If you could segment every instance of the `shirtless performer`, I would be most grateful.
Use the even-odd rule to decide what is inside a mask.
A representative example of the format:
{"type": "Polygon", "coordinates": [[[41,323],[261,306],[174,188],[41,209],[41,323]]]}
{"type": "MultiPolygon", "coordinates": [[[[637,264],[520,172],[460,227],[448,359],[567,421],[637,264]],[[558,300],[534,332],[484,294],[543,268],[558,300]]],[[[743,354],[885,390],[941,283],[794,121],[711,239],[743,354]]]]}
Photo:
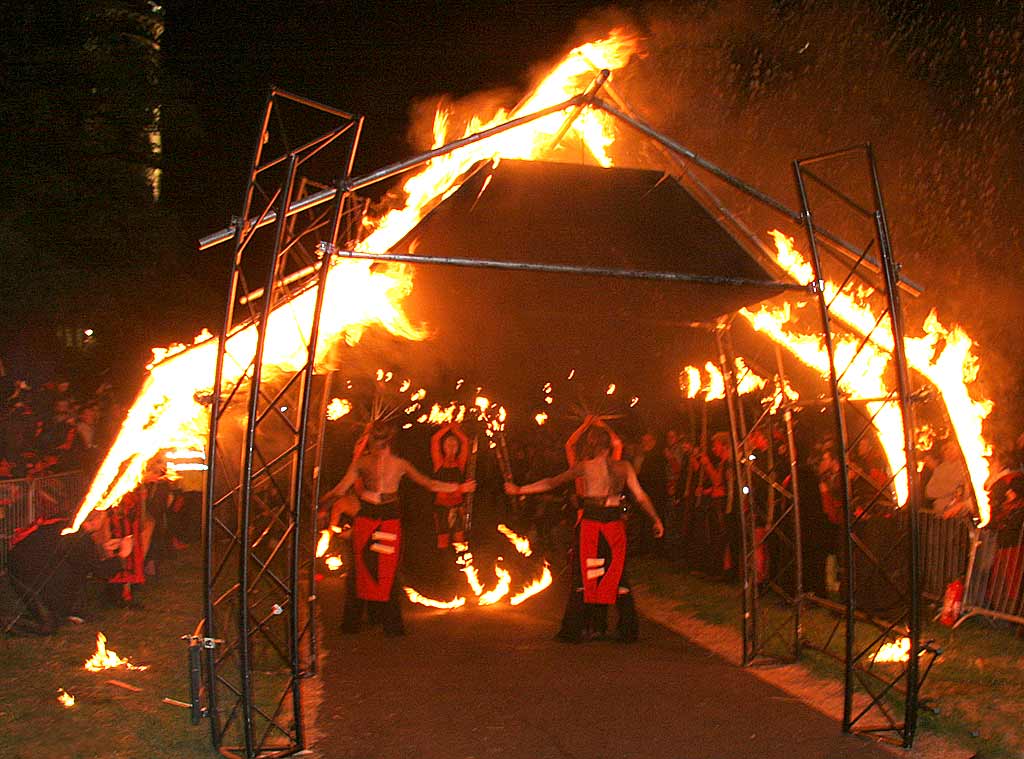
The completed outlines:
{"type": "Polygon", "coordinates": [[[638,635],[638,622],[630,586],[625,572],[626,534],[622,494],[626,487],[653,522],[655,538],[661,538],[665,530],[649,498],[640,486],[635,471],[629,461],[615,461],[612,456],[612,438],[607,429],[591,420],[585,422],[583,458],[561,474],[522,486],[507,483],[504,490],[512,496],[546,492],[573,480],[579,482],[582,509],[576,530],[576,549],[573,561],[572,586],[561,627],[556,639],[566,642],[581,642],[584,630],[585,605],[617,605],[619,616],[616,637],[621,642],[636,642],[638,635]]]}
{"type": "Polygon", "coordinates": [[[346,601],[342,621],[342,632],[354,633],[359,630],[366,602],[374,604],[379,612],[385,635],[395,636],[404,634],[400,605],[400,589],[395,581],[401,550],[401,510],[398,498],[399,482],[406,476],[419,485],[434,492],[463,493],[475,491],[476,481],[444,482],[427,477],[405,460],[393,454],[390,447],[396,430],[390,425],[374,425],[364,443],[357,445],[350,467],[340,482],[323,497],[323,502],[343,497],[360,480],[362,487],[359,496],[359,510],[353,526],[353,541],[354,571],[348,573],[346,601]]]}

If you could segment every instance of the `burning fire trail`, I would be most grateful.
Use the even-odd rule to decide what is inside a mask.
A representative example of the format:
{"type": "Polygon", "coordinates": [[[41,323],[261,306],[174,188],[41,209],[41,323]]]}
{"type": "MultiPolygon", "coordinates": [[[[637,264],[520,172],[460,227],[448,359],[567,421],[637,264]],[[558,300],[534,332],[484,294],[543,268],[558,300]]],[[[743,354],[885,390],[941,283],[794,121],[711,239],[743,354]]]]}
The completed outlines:
{"type": "Polygon", "coordinates": [[[93,656],[84,663],[84,668],[89,671],[96,672],[111,668],[124,667],[129,670],[144,671],[149,666],[139,666],[131,664],[128,660],[120,658],[117,653],[106,648],[106,636],[100,631],[97,635],[97,649],[93,656]]]}
{"type": "Polygon", "coordinates": [[[528,538],[519,535],[503,524],[499,524],[496,529],[507,537],[519,553],[525,557],[532,556],[532,549],[528,538]]]}
{"type": "Polygon", "coordinates": [[[510,599],[510,604],[514,606],[520,604],[541,592],[551,585],[553,579],[549,564],[545,560],[542,576],[510,599]]]}
{"type": "Polygon", "coordinates": [[[404,590],[410,601],[417,604],[433,608],[444,609],[452,609],[461,607],[465,605],[466,601],[464,597],[458,596],[450,601],[439,601],[425,597],[420,594],[411,587],[405,586],[404,590]]]}
{"type": "MultiPolygon", "coordinates": [[[[977,377],[978,361],[972,352],[973,342],[960,326],[946,329],[932,311],[924,325],[925,337],[904,339],[908,365],[931,382],[942,397],[955,435],[965,459],[978,505],[981,527],[989,522],[988,496],[982,485],[988,477],[988,464],[985,457],[991,449],[982,434],[982,425],[992,408],[991,400],[974,401],[967,388],[977,377]]],[[[834,314],[859,337],[839,338],[835,345],[837,370],[844,375],[841,388],[855,399],[888,397],[888,392],[883,378],[893,350],[892,335],[888,318],[879,320],[867,301],[870,291],[847,289],[839,291],[835,283],[825,281],[824,291],[834,314]],[[864,351],[855,356],[861,337],[866,340],[864,351]]],[[[765,333],[824,376],[828,375],[827,357],[820,339],[786,328],[792,316],[788,305],[781,308],[762,307],[756,314],[746,310],[740,312],[757,331],[765,333]]],[[[907,494],[901,415],[895,403],[874,401],[867,404],[870,413],[875,415],[880,439],[893,472],[904,471],[895,483],[899,503],[905,503],[907,494]]],[[[792,239],[773,229],[777,263],[799,283],[813,280],[812,267],[794,247],[792,239]]]]}
{"type": "MultiPolygon", "coordinates": [[[[210,392],[217,352],[217,339],[203,336],[194,346],[171,355],[170,351],[158,356],[117,437],[97,473],[70,530],[77,530],[92,509],[108,509],[140,482],[147,461],[162,448],[205,438],[209,423],[208,410],[198,399],[210,392]]],[[[436,201],[455,191],[458,179],[479,160],[502,157],[526,159],[547,155],[565,123],[564,114],[555,113],[432,160],[404,183],[405,205],[366,225],[373,229],[359,244],[359,250],[385,252],[413,228],[436,201]]],[[[408,320],[400,305],[411,289],[411,276],[404,266],[372,271],[370,261],[340,260],[331,264],[321,316],[318,358],[339,338],[355,344],[368,324],[380,323],[394,334],[416,341],[426,335],[408,320]]],[[[637,49],[637,39],[617,30],[606,39],[588,43],[571,51],[514,112],[500,111],[487,125],[475,118],[467,126],[466,134],[566,101],[593,81],[595,69],[617,70],[625,65],[637,49]]],[[[291,372],[303,363],[316,293],[312,286],[274,310],[267,323],[265,366],[291,372]]],[[[580,140],[603,167],[613,165],[606,148],[614,141],[611,118],[596,109],[583,109],[572,122],[569,134],[580,140]]],[[[224,379],[228,386],[239,382],[252,370],[257,338],[255,327],[250,324],[227,337],[224,379]]],[[[435,137],[438,147],[447,140],[448,113],[440,111],[435,120],[435,137]]]]}
{"type": "Polygon", "coordinates": [[[495,573],[498,579],[496,586],[491,590],[484,593],[479,597],[478,603],[482,606],[495,604],[509,593],[511,585],[511,576],[509,572],[499,565],[496,564],[494,568],[495,573]]]}

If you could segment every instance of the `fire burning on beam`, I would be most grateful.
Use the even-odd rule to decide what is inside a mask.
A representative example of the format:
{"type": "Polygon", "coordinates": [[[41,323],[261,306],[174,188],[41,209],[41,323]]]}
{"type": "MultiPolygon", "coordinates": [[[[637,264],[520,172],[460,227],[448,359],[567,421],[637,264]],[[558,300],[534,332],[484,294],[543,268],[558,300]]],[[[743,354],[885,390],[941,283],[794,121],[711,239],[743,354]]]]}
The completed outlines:
{"type": "MultiPolygon", "coordinates": [[[[191,348],[160,351],[113,444],[101,466],[69,531],[77,530],[92,509],[109,509],[140,482],[147,461],[163,447],[205,439],[209,427],[208,410],[200,399],[210,394],[217,353],[217,339],[203,334],[191,348]]],[[[369,233],[357,246],[362,251],[386,252],[419,222],[435,203],[456,190],[459,178],[479,160],[504,158],[531,159],[549,154],[566,121],[564,113],[555,113],[434,159],[404,182],[405,204],[374,220],[364,220],[369,233]]],[[[370,261],[338,260],[331,262],[321,317],[318,358],[340,339],[356,343],[367,325],[379,323],[395,335],[418,341],[426,334],[409,322],[400,305],[412,289],[411,275],[405,267],[372,267],[370,261]]],[[[614,71],[623,67],[637,50],[637,38],[615,29],[608,37],[573,49],[514,111],[500,110],[487,124],[476,117],[467,125],[465,135],[564,102],[590,85],[596,69],[614,71]]],[[[293,371],[304,362],[316,292],[312,286],[273,310],[267,326],[265,371],[293,371]]],[[[584,109],[575,115],[565,136],[581,141],[602,167],[613,165],[607,150],[614,140],[611,117],[597,109],[584,109]]],[[[241,382],[252,371],[257,335],[252,324],[227,336],[224,381],[229,386],[241,382]]],[[[447,142],[449,114],[439,109],[434,125],[435,147],[447,142]]]]}
{"type": "MultiPolygon", "coordinates": [[[[992,408],[991,400],[973,400],[968,389],[978,374],[978,359],[973,353],[973,341],[961,327],[944,328],[933,311],[923,325],[925,337],[904,339],[908,365],[932,383],[943,399],[953,430],[965,459],[979,510],[979,526],[986,526],[990,517],[988,495],[983,486],[990,471],[985,457],[992,450],[982,434],[982,425],[992,408]]],[[[834,314],[854,335],[835,339],[836,368],[843,377],[840,387],[853,399],[878,399],[890,396],[884,378],[894,348],[888,316],[880,320],[868,302],[869,292],[848,287],[841,290],[834,282],[825,281],[824,292],[834,314]],[[862,341],[865,348],[857,353],[862,341]]],[[[820,337],[802,333],[793,326],[790,306],[779,307],[762,306],[756,313],[743,309],[741,314],[753,327],[786,348],[802,362],[825,376],[829,373],[827,357],[820,337]]],[[[868,400],[866,406],[875,419],[876,428],[892,472],[900,473],[894,482],[899,504],[905,504],[907,496],[906,458],[903,448],[902,419],[898,406],[892,401],[868,400]]],[[[798,282],[806,283],[814,279],[811,265],[794,247],[793,240],[773,229],[777,263],[798,282]]]]}

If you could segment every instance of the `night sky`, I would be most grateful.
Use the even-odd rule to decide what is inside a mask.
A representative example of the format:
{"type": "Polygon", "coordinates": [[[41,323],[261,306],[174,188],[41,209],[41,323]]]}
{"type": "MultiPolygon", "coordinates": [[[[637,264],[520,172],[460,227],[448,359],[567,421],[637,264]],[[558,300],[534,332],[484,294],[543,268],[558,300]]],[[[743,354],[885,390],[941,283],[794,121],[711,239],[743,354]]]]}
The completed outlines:
{"type": "MultiPolygon", "coordinates": [[[[4,99],[0,121],[12,175],[1,191],[4,265],[0,270],[0,357],[23,371],[52,371],[70,356],[51,345],[56,324],[76,329],[96,321],[118,338],[100,343],[83,373],[111,365],[140,366],[148,346],[187,339],[202,326],[218,326],[227,285],[228,245],[200,254],[195,240],[224,226],[237,214],[263,102],[272,84],[367,117],[355,171],[364,172],[416,153],[424,144],[410,137],[411,113],[431,111],[436,99],[500,89],[508,106],[520,99],[535,74],[584,37],[606,31],[617,21],[634,21],[650,51],[625,82],[633,105],[674,138],[793,206],[792,158],[868,140],[877,147],[898,258],[930,294],[908,306],[914,325],[935,305],[942,319],[964,322],[982,345],[984,381],[1000,394],[1020,390],[1019,341],[1006,340],[1005,324],[1024,318],[1019,286],[1024,273],[1017,255],[1024,236],[1019,210],[1024,159],[1020,154],[1024,57],[1022,6],[1006,0],[970,4],[772,0],[604,4],[595,2],[358,4],[323,2],[241,4],[168,2],[164,8],[159,91],[164,148],[162,201],[155,207],[136,207],[96,155],[75,145],[74,129],[89,120],[76,114],[92,83],[73,57],[89,34],[80,20],[105,0],[78,0],[64,4],[26,3],[2,5],[4,28],[22,29],[0,60],[11,97],[4,99]]],[[[650,156],[638,155],[636,165],[651,165],[650,156]]]]}

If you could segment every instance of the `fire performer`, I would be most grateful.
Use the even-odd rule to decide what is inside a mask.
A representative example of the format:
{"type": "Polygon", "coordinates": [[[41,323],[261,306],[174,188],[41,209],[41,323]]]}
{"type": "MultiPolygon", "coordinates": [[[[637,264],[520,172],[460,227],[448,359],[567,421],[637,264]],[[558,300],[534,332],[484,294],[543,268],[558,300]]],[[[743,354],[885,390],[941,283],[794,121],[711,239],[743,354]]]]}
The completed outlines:
{"type": "Polygon", "coordinates": [[[395,582],[401,547],[401,508],[397,490],[403,477],[408,476],[412,481],[433,492],[460,493],[475,492],[476,481],[446,482],[429,478],[404,459],[392,454],[391,447],[396,428],[389,423],[374,423],[357,445],[351,465],[341,481],[324,496],[325,502],[344,496],[359,480],[362,488],[358,494],[360,505],[353,529],[354,570],[348,573],[346,598],[342,622],[342,633],[358,632],[367,602],[371,602],[371,610],[379,615],[385,635],[395,636],[404,634],[400,605],[400,589],[395,582]]]}
{"type": "MultiPolygon", "coordinates": [[[[443,482],[460,482],[465,479],[470,446],[468,438],[457,423],[453,422],[442,426],[431,438],[431,455],[436,479],[443,482]]],[[[442,550],[447,549],[452,542],[464,543],[467,517],[467,505],[462,491],[437,492],[435,498],[434,518],[437,537],[437,549],[442,550]]]]}
{"type": "Polygon", "coordinates": [[[588,605],[607,606],[615,604],[619,614],[616,638],[622,642],[636,642],[638,635],[638,620],[625,566],[627,538],[624,519],[623,492],[626,488],[652,520],[655,538],[663,537],[664,528],[649,498],[640,486],[635,470],[629,462],[613,459],[612,437],[607,428],[589,416],[573,438],[583,437],[582,458],[561,474],[521,486],[506,482],[505,489],[511,496],[546,492],[575,479],[581,491],[582,510],[576,525],[576,542],[572,564],[572,586],[557,640],[576,643],[582,640],[588,605]]]}

